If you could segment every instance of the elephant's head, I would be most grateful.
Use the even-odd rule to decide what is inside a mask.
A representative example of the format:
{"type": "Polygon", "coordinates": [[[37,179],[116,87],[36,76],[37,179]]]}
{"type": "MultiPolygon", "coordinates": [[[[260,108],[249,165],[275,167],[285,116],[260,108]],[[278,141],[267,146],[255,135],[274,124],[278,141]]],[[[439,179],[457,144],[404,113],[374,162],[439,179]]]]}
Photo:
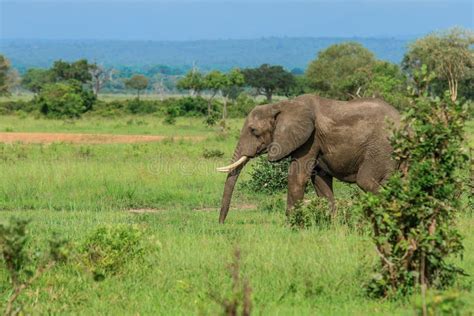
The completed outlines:
{"type": "Polygon", "coordinates": [[[249,159],[253,158],[263,153],[268,153],[268,160],[274,162],[282,159],[288,156],[299,147],[303,145],[313,133],[315,124],[314,107],[309,100],[293,100],[291,101],[285,101],[274,104],[257,106],[250,113],[247,117],[240,134],[240,138],[236,147],[231,164],[217,169],[218,171],[228,173],[222,201],[219,222],[224,222],[228,212],[233,191],[240,172],[249,159]]]}

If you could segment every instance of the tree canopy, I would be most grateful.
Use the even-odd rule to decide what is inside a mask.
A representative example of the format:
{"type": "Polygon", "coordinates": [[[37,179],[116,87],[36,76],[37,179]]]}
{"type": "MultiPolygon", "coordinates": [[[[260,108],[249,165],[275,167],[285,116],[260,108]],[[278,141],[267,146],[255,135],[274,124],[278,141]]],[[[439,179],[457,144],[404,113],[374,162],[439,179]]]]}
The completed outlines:
{"type": "Polygon", "coordinates": [[[341,99],[349,99],[355,96],[359,96],[361,91],[368,82],[372,68],[376,60],[372,52],[367,49],[360,44],[355,42],[345,42],[347,43],[336,44],[329,47],[318,54],[317,58],[310,63],[307,69],[306,74],[309,86],[314,90],[325,96],[341,99]]]}
{"type": "MultiPolygon", "coordinates": [[[[471,46],[474,45],[474,32],[457,28],[446,31],[433,33],[419,39],[410,45],[408,52],[405,55],[402,63],[404,71],[406,70],[417,90],[418,94],[424,93],[430,83],[425,82],[419,78],[427,78],[426,74],[431,75],[430,81],[436,79],[447,84],[453,102],[457,99],[460,82],[465,79],[470,79],[474,76],[473,72],[474,64],[474,51],[471,46]],[[423,72],[427,73],[423,76],[419,74],[423,72]]],[[[435,88],[436,82],[431,82],[431,88],[435,88]]]]}
{"type": "Polygon", "coordinates": [[[190,90],[192,94],[200,95],[201,91],[205,88],[204,77],[202,73],[198,70],[193,68],[193,69],[186,74],[183,78],[178,81],[176,85],[178,89],[186,90],[190,90]]]}
{"type": "Polygon", "coordinates": [[[290,89],[294,85],[295,81],[294,76],[289,72],[285,70],[282,66],[276,65],[263,64],[257,68],[247,68],[242,71],[244,75],[246,83],[250,86],[256,89],[258,94],[265,95],[268,102],[271,102],[273,95],[277,89],[286,90],[290,89]]]}
{"type": "Polygon", "coordinates": [[[52,83],[53,82],[52,78],[51,71],[46,69],[30,68],[23,76],[21,82],[22,86],[27,89],[35,93],[39,93],[42,87],[48,83],[52,83]]]}
{"type": "Polygon", "coordinates": [[[11,70],[10,62],[9,61],[5,56],[1,55],[0,56],[0,95],[10,94],[10,91],[9,74],[11,70]]]}
{"type": "Polygon", "coordinates": [[[84,84],[92,80],[92,77],[90,72],[92,65],[88,63],[87,59],[82,59],[75,62],[69,63],[61,60],[55,61],[51,70],[51,74],[55,82],[71,80],[76,80],[84,84]]]}
{"type": "Polygon", "coordinates": [[[137,98],[139,98],[140,94],[141,91],[146,89],[147,88],[149,83],[148,78],[143,75],[135,75],[125,81],[125,86],[130,89],[136,90],[137,92],[137,98]]]}

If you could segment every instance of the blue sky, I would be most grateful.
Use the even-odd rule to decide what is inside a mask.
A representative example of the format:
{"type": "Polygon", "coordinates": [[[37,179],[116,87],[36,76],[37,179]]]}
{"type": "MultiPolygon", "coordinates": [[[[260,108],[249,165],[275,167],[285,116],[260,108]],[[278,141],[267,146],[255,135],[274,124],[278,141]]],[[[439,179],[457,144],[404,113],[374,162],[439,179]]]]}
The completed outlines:
{"type": "Polygon", "coordinates": [[[457,0],[430,1],[426,0],[401,0],[303,1],[277,0],[205,1],[200,0],[154,1],[107,0],[97,1],[63,0],[59,1],[21,0],[9,1],[0,0],[0,38],[53,39],[112,39],[135,40],[179,40],[260,38],[273,36],[302,37],[413,37],[423,35],[432,31],[457,26],[473,29],[473,1],[457,0]]]}

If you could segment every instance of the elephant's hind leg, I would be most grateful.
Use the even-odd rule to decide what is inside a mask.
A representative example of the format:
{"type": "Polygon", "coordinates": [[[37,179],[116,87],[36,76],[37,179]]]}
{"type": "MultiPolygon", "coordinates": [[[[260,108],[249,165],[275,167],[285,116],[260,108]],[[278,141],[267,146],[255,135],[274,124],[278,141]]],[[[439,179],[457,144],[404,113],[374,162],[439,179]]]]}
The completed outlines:
{"type": "Polygon", "coordinates": [[[315,170],[311,177],[312,182],[316,192],[319,197],[324,197],[329,201],[331,208],[332,216],[335,217],[337,213],[334,196],[333,189],[333,177],[327,174],[323,170],[319,171],[315,170]]]}
{"type": "Polygon", "coordinates": [[[362,165],[358,172],[356,179],[356,182],[359,187],[366,192],[377,193],[381,185],[386,178],[389,172],[385,166],[381,163],[377,164],[372,161],[365,161],[362,165]]]}

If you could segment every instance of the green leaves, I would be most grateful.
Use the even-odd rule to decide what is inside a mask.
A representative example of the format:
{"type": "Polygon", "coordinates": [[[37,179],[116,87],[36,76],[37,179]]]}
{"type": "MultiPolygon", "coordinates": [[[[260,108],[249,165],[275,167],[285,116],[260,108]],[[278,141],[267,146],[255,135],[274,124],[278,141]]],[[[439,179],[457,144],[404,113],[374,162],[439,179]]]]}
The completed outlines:
{"type": "Polygon", "coordinates": [[[51,118],[78,118],[92,106],[94,97],[88,94],[92,94],[81,89],[81,87],[76,85],[73,83],[52,83],[44,86],[38,96],[33,101],[39,108],[42,113],[51,118]]]}
{"type": "Polygon", "coordinates": [[[22,307],[15,308],[15,303],[22,292],[29,287],[40,277],[58,263],[67,260],[69,253],[68,246],[66,240],[54,235],[49,241],[49,250],[44,252],[36,251],[34,252],[28,247],[31,240],[27,227],[30,221],[23,219],[12,217],[8,222],[0,224],[0,247],[1,255],[0,266],[4,264],[10,277],[11,293],[7,301],[4,315],[16,315],[21,311],[22,307]]]}
{"type": "Polygon", "coordinates": [[[251,192],[258,192],[270,194],[273,194],[281,192],[287,188],[287,182],[288,168],[290,164],[290,159],[288,158],[276,163],[270,163],[264,156],[256,158],[256,163],[250,174],[250,180],[241,183],[243,187],[251,192]]]}
{"type": "Polygon", "coordinates": [[[306,72],[310,87],[320,92],[326,96],[342,99],[349,99],[351,94],[356,96],[360,87],[365,86],[369,80],[371,69],[375,63],[375,57],[371,52],[360,44],[355,42],[347,42],[333,45],[318,53],[318,57],[310,63],[306,72]]]}
{"type": "Polygon", "coordinates": [[[122,271],[124,267],[127,263],[142,257],[149,244],[145,243],[146,239],[143,230],[136,226],[128,225],[119,225],[117,226],[105,226],[97,228],[83,243],[80,247],[80,251],[83,263],[92,272],[94,280],[99,281],[103,280],[108,276],[115,275],[122,271]]]}
{"type": "Polygon", "coordinates": [[[466,119],[466,108],[460,104],[452,102],[448,97],[441,99],[423,98],[415,99],[410,109],[403,116],[404,127],[393,134],[392,143],[394,150],[394,158],[401,166],[400,171],[392,176],[377,196],[366,194],[361,200],[360,207],[372,223],[374,240],[381,260],[378,277],[370,283],[369,290],[372,294],[387,296],[410,294],[420,284],[440,288],[450,285],[462,271],[447,262],[449,256],[461,254],[463,249],[461,237],[455,226],[456,214],[461,206],[459,196],[462,191],[463,179],[461,175],[466,166],[467,158],[462,149],[464,120],[466,119]]]}

